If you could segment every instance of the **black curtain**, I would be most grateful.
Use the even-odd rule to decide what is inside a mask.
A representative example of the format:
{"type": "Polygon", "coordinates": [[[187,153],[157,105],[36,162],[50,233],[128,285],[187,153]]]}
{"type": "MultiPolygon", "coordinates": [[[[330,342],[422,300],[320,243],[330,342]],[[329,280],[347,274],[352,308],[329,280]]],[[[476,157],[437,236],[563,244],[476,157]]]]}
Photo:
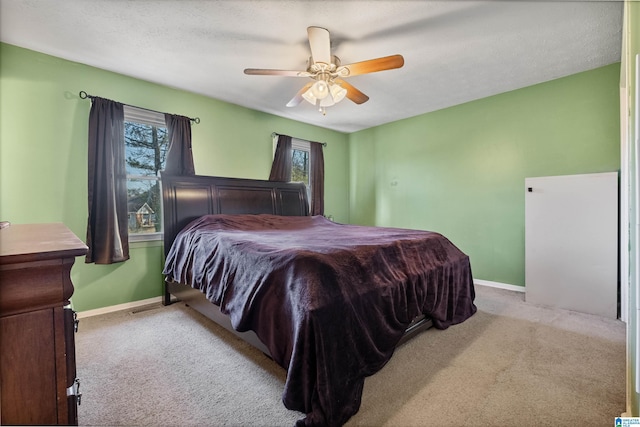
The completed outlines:
{"type": "Polygon", "coordinates": [[[85,263],[110,264],[129,260],[127,194],[126,183],[124,131],[124,112],[123,105],[114,101],[93,97],[89,118],[88,153],[88,218],[86,243],[89,249],[85,259],[85,263]]]}
{"type": "Polygon", "coordinates": [[[269,181],[278,181],[287,182],[291,181],[292,169],[292,137],[285,135],[279,135],[273,162],[269,178],[269,181]]]}
{"type": "Polygon", "coordinates": [[[323,144],[316,142],[311,142],[310,145],[311,180],[311,205],[310,207],[311,215],[324,215],[324,167],[323,144]]]}
{"type": "Polygon", "coordinates": [[[187,117],[169,114],[165,114],[165,120],[168,132],[169,144],[170,144],[165,163],[165,172],[172,175],[195,175],[192,150],[191,120],[187,117]]]}

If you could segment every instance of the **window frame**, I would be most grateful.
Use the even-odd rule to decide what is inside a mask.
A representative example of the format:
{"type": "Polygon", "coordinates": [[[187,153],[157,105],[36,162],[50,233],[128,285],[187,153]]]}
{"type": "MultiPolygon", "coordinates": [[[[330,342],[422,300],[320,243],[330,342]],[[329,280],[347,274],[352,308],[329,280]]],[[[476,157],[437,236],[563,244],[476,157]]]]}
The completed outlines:
{"type": "MultiPolygon", "coordinates": [[[[158,232],[142,233],[128,233],[128,239],[130,243],[137,242],[163,241],[164,237],[164,226],[163,228],[164,210],[162,196],[163,189],[161,177],[159,173],[155,176],[133,175],[127,173],[125,178],[127,182],[127,191],[129,180],[136,179],[142,180],[157,181],[160,194],[160,205],[161,207],[160,218],[156,218],[162,224],[162,231],[158,232]]],[[[126,105],[124,105],[124,117],[125,127],[127,122],[160,127],[168,131],[165,119],[165,115],[162,113],[126,105]]],[[[127,211],[127,216],[130,214],[127,211]]]]}

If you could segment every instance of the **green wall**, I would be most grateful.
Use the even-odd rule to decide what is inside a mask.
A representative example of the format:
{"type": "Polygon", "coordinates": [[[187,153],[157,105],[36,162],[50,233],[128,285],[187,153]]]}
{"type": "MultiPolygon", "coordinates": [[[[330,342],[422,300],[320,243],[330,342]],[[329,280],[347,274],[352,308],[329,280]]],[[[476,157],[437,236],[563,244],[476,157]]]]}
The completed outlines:
{"type": "MultiPolygon", "coordinates": [[[[266,114],[209,98],[124,76],[5,44],[0,45],[0,218],[17,224],[55,222],[63,222],[84,241],[86,233],[87,205],[87,129],[90,101],[78,98],[80,91],[144,108],[201,118],[201,124],[192,126],[195,170],[197,174],[267,179],[272,157],[271,133],[275,132],[327,143],[325,150],[326,177],[325,211],[338,221],[347,222],[349,218],[348,173],[348,135],[266,114]]],[[[84,311],[158,296],[162,290],[162,247],[160,242],[132,243],[130,261],[109,266],[84,264],[84,258],[78,258],[72,270],[72,277],[75,287],[73,303],[76,310],[84,311]]]]}
{"type": "Polygon", "coordinates": [[[474,278],[515,285],[524,285],[524,178],[529,177],[619,171],[619,87],[620,63],[605,67],[369,129],[350,134],[350,218],[352,223],[424,229],[441,232],[470,256],[474,278]]]}
{"type": "MultiPolygon", "coordinates": [[[[78,97],[79,90],[144,108],[202,118],[200,125],[193,125],[193,146],[196,170],[198,174],[256,178],[267,178],[272,156],[271,131],[329,143],[325,150],[326,174],[326,213],[333,215],[336,221],[370,225],[408,227],[442,232],[471,257],[475,278],[517,285],[524,285],[524,177],[610,171],[619,170],[619,63],[614,65],[346,135],[181,91],[0,43],[0,218],[16,223],[63,222],[84,240],[87,214],[86,199],[87,124],[90,102],[78,97]]],[[[71,272],[76,289],[72,302],[82,311],[161,295],[162,246],[159,242],[132,244],[130,261],[110,266],[86,265],[80,257],[71,272]]]]}

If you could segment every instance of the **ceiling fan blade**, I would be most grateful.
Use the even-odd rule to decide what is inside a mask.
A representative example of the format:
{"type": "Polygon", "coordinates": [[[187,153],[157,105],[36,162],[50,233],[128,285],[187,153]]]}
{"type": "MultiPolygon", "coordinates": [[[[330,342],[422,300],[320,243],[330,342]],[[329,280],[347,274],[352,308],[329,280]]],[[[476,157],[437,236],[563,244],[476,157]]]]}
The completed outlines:
{"type": "Polygon", "coordinates": [[[330,35],[328,30],[324,28],[311,26],[307,29],[312,58],[314,63],[319,62],[330,64],[332,61],[330,49],[330,35]]]}
{"type": "Polygon", "coordinates": [[[294,107],[300,104],[303,100],[302,94],[306,92],[313,84],[315,82],[308,82],[304,87],[300,89],[296,95],[285,105],[288,107],[294,107]]]}
{"type": "Polygon", "coordinates": [[[357,104],[361,104],[369,100],[369,97],[356,88],[352,85],[341,79],[336,79],[335,82],[347,90],[346,97],[352,101],[357,104]]]}
{"type": "Polygon", "coordinates": [[[282,76],[303,77],[308,77],[309,73],[306,71],[284,70],[272,69],[262,69],[248,68],[244,70],[244,74],[251,75],[273,75],[282,76]]]}
{"type": "Polygon", "coordinates": [[[351,76],[381,71],[400,68],[404,65],[404,59],[402,55],[393,55],[350,64],[344,65],[338,68],[347,68],[349,72],[348,76],[351,76]]]}

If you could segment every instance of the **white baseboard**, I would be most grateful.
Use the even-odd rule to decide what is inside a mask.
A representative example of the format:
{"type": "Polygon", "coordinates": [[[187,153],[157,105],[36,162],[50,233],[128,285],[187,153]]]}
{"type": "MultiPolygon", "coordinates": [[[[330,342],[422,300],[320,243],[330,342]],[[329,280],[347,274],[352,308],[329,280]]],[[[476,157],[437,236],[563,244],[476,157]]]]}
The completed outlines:
{"type": "Polygon", "coordinates": [[[143,306],[156,303],[162,303],[162,295],[157,297],[150,298],[143,300],[135,301],[101,308],[90,310],[77,312],[77,316],[79,319],[88,317],[110,313],[123,310],[126,310],[143,306]]]}
{"type": "Polygon", "coordinates": [[[486,280],[474,279],[474,285],[478,285],[497,288],[518,292],[525,292],[525,287],[497,282],[489,281],[486,280]]]}
{"type": "MultiPolygon", "coordinates": [[[[151,304],[162,302],[162,296],[152,298],[115,305],[91,310],[77,312],[77,316],[79,319],[99,315],[135,308],[151,304]]],[[[520,286],[478,279],[474,279],[474,285],[486,286],[518,292],[525,292],[525,287],[520,286]]]]}

